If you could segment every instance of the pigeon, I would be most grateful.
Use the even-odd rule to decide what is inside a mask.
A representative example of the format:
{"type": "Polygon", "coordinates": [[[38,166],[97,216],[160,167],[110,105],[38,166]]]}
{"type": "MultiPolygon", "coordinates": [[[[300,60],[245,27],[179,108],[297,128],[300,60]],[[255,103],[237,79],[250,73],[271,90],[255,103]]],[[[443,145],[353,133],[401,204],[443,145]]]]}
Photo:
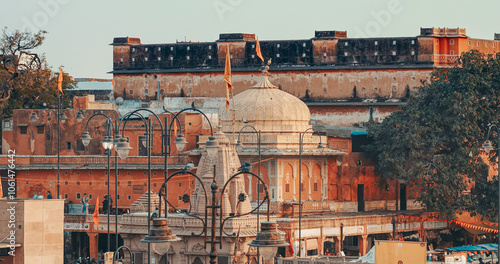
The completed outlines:
{"type": "Polygon", "coordinates": [[[196,107],[195,108],[195,103],[194,100],[191,104],[191,108],[195,109],[196,107]]]}
{"type": "Polygon", "coordinates": [[[183,171],[183,172],[187,172],[193,169],[194,169],[194,164],[191,160],[185,167],[183,171]]]}
{"type": "Polygon", "coordinates": [[[151,220],[154,220],[152,219],[158,217],[159,210],[157,206],[154,212],[153,210],[153,213],[151,215],[151,220]]]}
{"type": "Polygon", "coordinates": [[[251,164],[247,162],[245,162],[238,170],[238,171],[245,172],[249,172],[251,167],[251,164]]]}

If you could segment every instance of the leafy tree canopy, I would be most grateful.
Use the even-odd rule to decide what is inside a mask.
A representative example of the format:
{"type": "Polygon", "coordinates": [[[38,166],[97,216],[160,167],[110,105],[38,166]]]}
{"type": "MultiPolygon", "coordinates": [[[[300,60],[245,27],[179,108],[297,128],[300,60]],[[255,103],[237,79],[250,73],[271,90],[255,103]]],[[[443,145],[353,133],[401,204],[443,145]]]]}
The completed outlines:
{"type": "MultiPolygon", "coordinates": [[[[480,149],[486,137],[489,124],[498,122],[500,115],[500,53],[495,57],[488,57],[475,51],[462,54],[457,66],[452,68],[438,69],[432,74],[430,83],[424,82],[415,95],[410,98],[406,104],[379,123],[370,123],[367,131],[374,141],[365,147],[373,156],[377,163],[377,169],[380,174],[387,177],[395,177],[415,187],[414,192],[410,194],[429,210],[442,212],[449,218],[453,218],[456,212],[467,211],[480,214],[493,221],[498,214],[498,180],[495,174],[493,179],[487,179],[487,168],[481,156],[486,154],[480,149]]],[[[490,157],[493,164],[497,163],[495,153],[490,157]]],[[[498,137],[495,133],[489,137],[498,137]]]]}
{"type": "MultiPolygon", "coordinates": [[[[48,65],[44,56],[41,56],[34,52],[35,49],[42,45],[47,32],[41,30],[37,33],[21,32],[17,30],[9,33],[6,27],[1,32],[0,39],[0,111],[3,116],[9,115],[13,109],[20,108],[34,108],[53,107],[57,105],[57,97],[58,95],[57,82],[59,71],[53,72],[48,65]]],[[[75,88],[76,82],[69,76],[65,74],[63,80],[63,90],[75,88]]],[[[63,96],[63,103],[69,104],[68,98],[63,96]]]]}

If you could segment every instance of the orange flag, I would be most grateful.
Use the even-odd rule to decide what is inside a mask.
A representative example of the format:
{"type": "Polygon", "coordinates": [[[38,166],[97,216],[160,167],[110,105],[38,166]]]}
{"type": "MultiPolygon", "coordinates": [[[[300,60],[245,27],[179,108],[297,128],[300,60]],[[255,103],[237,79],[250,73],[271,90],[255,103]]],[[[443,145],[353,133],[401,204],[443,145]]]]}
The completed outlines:
{"type": "Polygon", "coordinates": [[[173,136],[174,140],[177,136],[177,128],[178,130],[177,120],[175,119],[172,120],[174,123],[173,133],[174,137],[173,136]]]}
{"type": "Polygon", "coordinates": [[[264,59],[261,53],[261,50],[258,37],[256,39],[256,54],[262,61],[263,63],[264,61],[264,59]]]}
{"type": "Polygon", "coordinates": [[[63,77],[62,66],[60,66],[60,72],[58,78],[58,89],[61,93],[62,95],[63,93],[62,85],[63,77]]]}
{"type": "Polygon", "coordinates": [[[93,212],[92,218],[94,223],[98,228],[99,224],[99,197],[97,197],[94,213],[93,212]]]}
{"type": "Polygon", "coordinates": [[[231,75],[230,53],[229,52],[229,45],[226,45],[226,58],[224,76],[224,80],[226,83],[226,109],[228,108],[230,104],[229,97],[229,92],[230,92],[232,88],[231,75]]]}
{"type": "Polygon", "coordinates": [[[1,177],[0,180],[0,198],[4,197],[3,196],[3,188],[1,180],[1,177]]]}

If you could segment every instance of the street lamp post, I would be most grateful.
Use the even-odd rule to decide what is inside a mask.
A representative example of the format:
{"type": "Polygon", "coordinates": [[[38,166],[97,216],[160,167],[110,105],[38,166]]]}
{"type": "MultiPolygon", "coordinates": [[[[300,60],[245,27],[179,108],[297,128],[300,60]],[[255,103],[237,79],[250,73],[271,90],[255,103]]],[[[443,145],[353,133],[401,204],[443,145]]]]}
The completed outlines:
{"type": "MultiPolygon", "coordinates": [[[[302,186],[303,188],[302,181],[302,160],[303,144],[303,140],[304,136],[309,130],[313,130],[313,134],[319,132],[317,131],[312,127],[307,129],[303,132],[299,134],[299,187],[299,220],[298,218],[299,224],[299,244],[298,255],[300,258],[302,249],[301,244],[301,235],[302,227],[301,229],[302,211],[302,186]]],[[[321,149],[324,148],[321,142],[321,135],[320,137],[320,142],[317,147],[317,149],[321,149]]]]}
{"type": "Polygon", "coordinates": [[[129,254],[131,259],[131,264],[134,264],[135,262],[134,255],[130,249],[130,248],[126,246],[122,246],[118,248],[117,248],[115,252],[113,254],[112,263],[118,263],[119,259],[119,252],[122,251],[128,251],[129,254]]]}
{"type": "MultiPolygon", "coordinates": [[[[493,128],[496,129],[498,139],[497,144],[497,157],[500,157],[499,153],[498,153],[500,149],[500,127],[494,124],[491,124],[488,129],[486,140],[483,145],[483,150],[484,148],[485,152],[489,154],[494,148],[491,141],[489,140],[490,134],[490,133],[493,128]]],[[[499,198],[498,211],[498,222],[499,232],[500,230],[500,163],[497,163],[497,176],[499,191],[499,195],[498,200],[499,198]]],[[[498,242],[497,240],[498,246],[497,257],[500,261],[500,231],[498,234],[498,242]]],[[[497,162],[500,162],[498,159],[497,158],[497,162]]]]}
{"type": "MultiPolygon", "coordinates": [[[[242,127],[238,133],[238,139],[236,144],[235,147],[241,147],[244,145],[243,144],[240,140],[241,132],[246,128],[252,128],[254,133],[257,135],[257,140],[258,160],[258,172],[259,178],[261,175],[261,131],[256,129],[254,126],[250,125],[246,125],[242,127]]],[[[260,183],[258,180],[257,187],[257,191],[256,189],[257,195],[257,204],[259,204],[260,198],[260,183]]],[[[260,210],[257,210],[257,226],[259,226],[260,216],[260,210]]],[[[257,259],[260,260],[260,250],[258,246],[257,249],[257,259]]],[[[251,181],[250,184],[251,186],[251,181]]]]}
{"type": "MultiPolygon", "coordinates": [[[[162,185],[159,192],[160,197],[160,201],[158,217],[153,220],[155,226],[142,241],[155,246],[168,249],[168,243],[179,240],[167,225],[167,209],[169,204],[174,209],[178,211],[168,200],[166,193],[168,186],[168,181],[174,177],[187,174],[192,176],[199,182],[205,198],[205,215],[204,219],[188,212],[184,212],[185,216],[194,217],[202,221],[203,229],[201,235],[205,235],[205,248],[208,242],[211,246],[209,255],[211,264],[215,264],[217,257],[216,244],[218,243],[222,249],[222,237],[224,232],[223,227],[225,222],[230,219],[243,216],[248,215],[259,209],[267,200],[268,204],[267,216],[269,222],[269,195],[267,187],[260,177],[249,171],[249,167],[242,166],[239,172],[233,175],[225,182],[220,194],[219,206],[216,197],[219,187],[216,179],[215,164],[213,171],[214,175],[210,187],[212,195],[210,205],[208,205],[208,194],[200,177],[189,171],[185,170],[179,171],[171,175],[162,185]],[[249,174],[257,178],[264,188],[266,194],[262,202],[254,209],[249,212],[241,214],[233,214],[223,219],[223,205],[222,201],[226,188],[229,182],[242,174],[249,174]],[[208,209],[211,209],[211,238],[207,241],[208,217],[208,209]],[[219,231],[220,235],[219,240],[216,240],[216,216],[220,214],[220,220],[219,231]],[[162,204],[162,198],[165,202],[165,217],[161,218],[162,204]]],[[[289,244],[284,242],[277,230],[275,223],[267,222],[262,222],[262,231],[258,234],[256,239],[249,245],[263,248],[272,247],[285,246],[289,244]]],[[[219,144],[215,139],[212,126],[207,116],[200,110],[193,108],[188,108],[177,113],[172,120],[173,121],[181,113],[189,110],[201,113],[207,120],[210,126],[211,135],[205,145],[208,157],[214,157],[219,148],[219,144]]],[[[242,192],[238,197],[238,201],[242,202],[246,200],[246,195],[242,192]]],[[[183,145],[186,141],[183,137],[179,137],[175,140],[183,145]]],[[[191,201],[188,195],[185,201],[191,201]]],[[[269,257],[268,253],[263,257],[269,257]]],[[[275,257],[273,252],[271,257],[275,257]]],[[[161,251],[166,253],[166,250],[161,251]]]]}
{"type": "MultiPolygon", "coordinates": [[[[87,121],[85,126],[85,130],[81,138],[82,142],[84,146],[88,146],[90,142],[91,138],[88,130],[88,125],[91,119],[97,116],[102,116],[106,118],[105,136],[101,143],[107,154],[107,198],[109,202],[110,188],[110,156],[111,150],[114,145],[113,137],[109,135],[111,135],[114,130],[113,128],[113,124],[111,120],[108,116],[101,112],[97,112],[92,115],[87,121]]],[[[108,202],[107,215],[107,251],[110,252],[110,206],[108,202]]]]}
{"type": "MultiPolygon", "coordinates": [[[[203,230],[202,233],[197,235],[204,235],[205,239],[205,248],[207,243],[210,243],[209,263],[215,264],[218,255],[216,247],[216,244],[220,244],[220,248],[222,248],[222,237],[225,232],[223,228],[226,221],[235,218],[251,214],[258,209],[267,201],[267,221],[261,223],[261,232],[258,233],[256,239],[252,241],[249,245],[259,248],[263,248],[262,255],[265,260],[269,260],[274,257],[278,246],[289,246],[283,239],[276,227],[276,223],[269,221],[270,214],[269,195],[268,188],[262,179],[257,175],[249,171],[249,168],[241,168],[240,171],[230,177],[224,184],[220,192],[216,178],[215,165],[214,166],[214,175],[210,186],[211,192],[211,205],[208,204],[208,194],[200,177],[189,171],[179,171],[171,175],[162,185],[159,192],[160,198],[165,200],[165,210],[167,210],[167,204],[177,211],[176,207],[169,202],[163,191],[167,186],[169,180],[177,176],[184,176],[187,174],[193,177],[199,182],[204,195],[202,195],[205,199],[205,215],[204,219],[196,215],[192,215],[184,211],[185,216],[194,217],[202,221],[203,230]],[[223,205],[222,201],[230,182],[243,174],[248,174],[256,178],[263,186],[265,192],[265,196],[260,204],[254,209],[249,212],[240,214],[232,214],[224,219],[223,214],[223,205]],[[218,240],[216,234],[217,224],[217,215],[220,215],[219,224],[219,235],[218,240]],[[208,210],[211,209],[211,222],[208,227],[208,210]],[[207,239],[209,228],[211,231],[210,238],[207,239]],[[216,199],[217,194],[221,194],[219,200],[216,199]]],[[[150,234],[140,241],[156,244],[159,243],[168,243],[179,240],[171,231],[168,227],[166,218],[156,218],[152,220],[156,224],[157,228],[152,228],[150,234]]],[[[246,196],[242,193],[238,195],[238,202],[245,202],[246,196]]],[[[168,249],[168,244],[160,246],[168,249]]],[[[159,215],[161,215],[161,204],[160,202],[159,215]]],[[[191,198],[185,198],[188,202],[191,198]]]]}
{"type": "MultiPolygon", "coordinates": [[[[165,181],[167,177],[168,165],[168,156],[170,153],[169,145],[170,147],[170,136],[169,132],[171,127],[170,126],[168,132],[165,125],[167,120],[165,117],[165,123],[162,123],[158,115],[149,109],[140,108],[124,115],[118,126],[118,134],[117,139],[119,139],[116,149],[121,159],[126,159],[131,148],[124,135],[124,131],[126,124],[130,119],[133,116],[139,117],[143,122],[146,129],[145,135],[141,137],[140,144],[143,144],[147,148],[148,162],[148,234],[151,229],[151,209],[150,211],[151,203],[151,199],[150,195],[151,191],[151,157],[152,141],[156,120],[159,123],[162,134],[162,153],[164,156],[164,169],[165,181]],[[139,112],[146,112],[154,116],[153,124],[148,117],[147,122],[143,115],[139,112]],[[119,136],[119,129],[123,122],[122,133],[122,137],[119,136]]],[[[148,263],[150,263],[150,246],[148,243],[148,263]]],[[[178,120],[176,115],[172,120],[171,125],[174,120],[178,120]]],[[[172,114],[170,111],[166,111],[165,112],[172,114]]],[[[179,148],[181,144],[177,147],[179,148]]]]}

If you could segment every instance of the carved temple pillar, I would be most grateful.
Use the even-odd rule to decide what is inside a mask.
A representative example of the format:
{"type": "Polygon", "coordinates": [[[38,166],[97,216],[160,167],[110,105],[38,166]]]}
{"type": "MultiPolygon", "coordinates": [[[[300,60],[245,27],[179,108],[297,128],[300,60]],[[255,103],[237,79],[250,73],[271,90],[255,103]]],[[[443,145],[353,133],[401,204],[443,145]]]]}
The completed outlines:
{"type": "Polygon", "coordinates": [[[336,254],[341,251],[341,241],[340,236],[336,236],[332,239],[334,239],[334,253],[336,254]]]}
{"type": "Polygon", "coordinates": [[[362,256],[366,255],[368,248],[368,235],[366,234],[359,236],[359,252],[362,256]]]}
{"type": "Polygon", "coordinates": [[[97,246],[98,238],[98,233],[96,232],[86,232],[86,233],[89,237],[89,246],[90,258],[93,258],[98,259],[98,250],[97,246]]]}

